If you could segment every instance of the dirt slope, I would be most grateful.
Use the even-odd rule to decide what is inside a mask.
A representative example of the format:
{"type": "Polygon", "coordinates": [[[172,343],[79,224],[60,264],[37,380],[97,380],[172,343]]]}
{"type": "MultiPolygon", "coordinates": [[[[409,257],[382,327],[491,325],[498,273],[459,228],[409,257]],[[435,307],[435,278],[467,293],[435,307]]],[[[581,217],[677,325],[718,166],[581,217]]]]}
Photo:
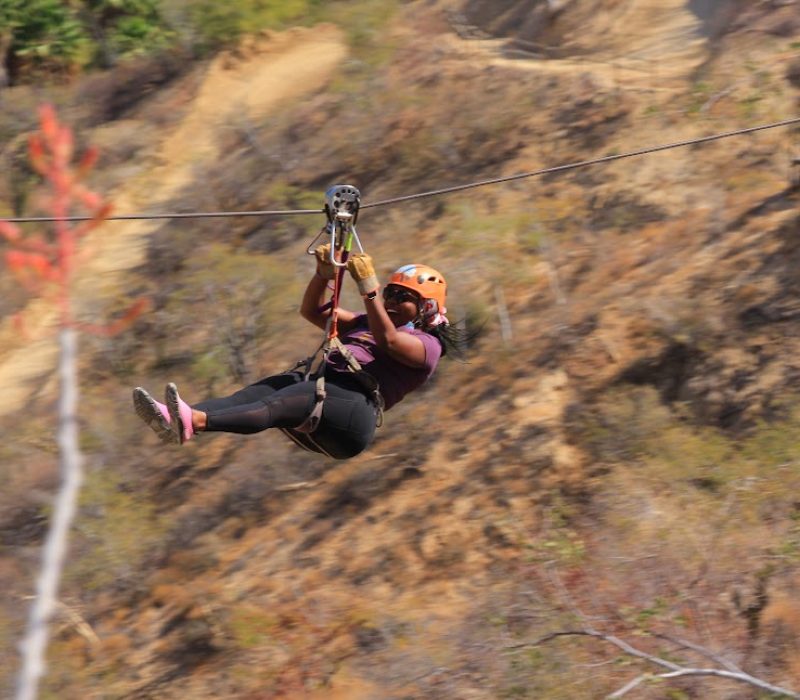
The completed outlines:
{"type": "MultiPolygon", "coordinates": [[[[683,0],[639,0],[635,2],[611,3],[579,3],[568,9],[557,3],[554,10],[547,10],[551,3],[516,3],[516,12],[523,17],[530,17],[531,5],[537,4],[542,17],[539,23],[542,35],[536,41],[525,39],[525,31],[515,24],[507,30],[514,38],[472,40],[462,45],[464,49],[486,54],[495,53],[494,65],[510,65],[514,63],[521,69],[571,75],[584,74],[591,77],[602,88],[621,86],[628,90],[640,90],[674,93],[707,57],[707,43],[701,32],[701,22],[683,0]],[[550,47],[549,41],[557,41],[557,45],[550,47]],[[524,60],[539,57],[536,61],[524,60]]],[[[470,13],[467,8],[466,17],[481,22],[482,12],[470,13]]],[[[493,8],[487,7],[487,14],[492,14],[493,8]]]]}
{"type": "MultiPolygon", "coordinates": [[[[163,450],[113,409],[86,426],[87,440],[113,446],[97,452],[95,477],[116,462],[124,476],[105,499],[87,502],[74,543],[87,585],[68,587],[68,602],[85,616],[99,643],[65,620],[54,642],[51,687],[63,699],[208,697],[376,700],[419,698],[442,700],[596,700],[650,669],[618,660],[612,650],[565,642],[512,654],[509,646],[589,621],[669,659],[688,658],[649,634],[651,629],[699,643],[774,682],[800,688],[800,619],[794,593],[800,580],[796,493],[800,485],[793,391],[800,374],[800,316],[797,311],[798,195],[779,165],[793,134],[774,133],[692,149],[390,211],[366,211],[360,223],[370,251],[387,264],[424,251],[447,265],[456,304],[467,298],[490,316],[486,333],[468,364],[447,363],[431,387],[392,410],[373,450],[348,463],[322,466],[271,436],[213,436],[179,451],[163,450]],[[506,344],[497,329],[498,289],[505,291],[514,343],[506,344]]],[[[325,93],[293,107],[298,128],[261,137],[307,160],[291,170],[292,185],[312,187],[338,147],[350,172],[374,174],[363,186],[391,195],[405,192],[414,172],[427,183],[489,177],[783,117],[795,111],[797,97],[783,77],[796,38],[747,31],[712,47],[683,3],[577,1],[558,4],[563,51],[546,56],[510,54],[507,40],[454,38],[451,10],[467,3],[412,3],[391,30],[399,46],[390,63],[344,97],[325,93]],[[626,50],[632,36],[651,63],[643,73],[626,50]]],[[[639,698],[752,699],[748,689],[700,678],[638,687],[639,698]]],[[[134,357],[136,371],[158,377],[186,372],[187,355],[162,356],[160,366],[146,353],[134,357]]],[[[234,188],[266,164],[255,159],[240,168],[235,153],[221,156],[234,188]]],[[[287,267],[301,253],[295,245],[268,251],[287,267]]],[[[289,349],[289,338],[265,341],[264,356],[289,349]]],[[[189,348],[193,356],[215,340],[211,332],[189,348]]],[[[196,276],[179,289],[189,296],[199,290],[196,276]]],[[[189,163],[176,168],[176,183],[188,177],[189,163]]],[[[186,152],[164,146],[180,164],[186,152]]]]}
{"type": "MultiPolygon", "coordinates": [[[[231,124],[264,119],[274,106],[312,94],[325,84],[347,54],[341,31],[331,24],[308,30],[301,29],[255,37],[235,51],[220,54],[206,67],[197,92],[185,108],[186,116],[152,148],[147,168],[138,176],[125,182],[120,189],[104,193],[113,201],[117,214],[168,211],[173,198],[216,165],[219,141],[231,124]]],[[[76,284],[77,313],[103,314],[93,300],[117,298],[119,294],[118,275],[142,263],[149,237],[162,223],[158,221],[114,222],[96,231],[86,244],[90,251],[90,260],[83,268],[76,284]]],[[[33,302],[24,315],[25,323],[34,341],[21,344],[9,326],[3,332],[3,352],[0,356],[0,380],[4,393],[0,416],[19,410],[32,391],[43,397],[55,390],[52,382],[45,388],[35,386],[55,368],[57,351],[52,334],[45,331],[53,321],[54,315],[40,302],[33,302]]]]}

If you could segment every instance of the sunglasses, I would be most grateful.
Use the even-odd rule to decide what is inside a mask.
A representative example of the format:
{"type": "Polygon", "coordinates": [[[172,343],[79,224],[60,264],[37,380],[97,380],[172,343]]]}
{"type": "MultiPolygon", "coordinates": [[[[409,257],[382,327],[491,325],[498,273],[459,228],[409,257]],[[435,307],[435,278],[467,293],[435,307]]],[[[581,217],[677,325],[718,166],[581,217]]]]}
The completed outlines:
{"type": "Polygon", "coordinates": [[[386,287],[383,291],[383,297],[385,301],[393,301],[396,303],[412,302],[415,304],[419,304],[419,297],[414,292],[398,287],[386,287]]]}

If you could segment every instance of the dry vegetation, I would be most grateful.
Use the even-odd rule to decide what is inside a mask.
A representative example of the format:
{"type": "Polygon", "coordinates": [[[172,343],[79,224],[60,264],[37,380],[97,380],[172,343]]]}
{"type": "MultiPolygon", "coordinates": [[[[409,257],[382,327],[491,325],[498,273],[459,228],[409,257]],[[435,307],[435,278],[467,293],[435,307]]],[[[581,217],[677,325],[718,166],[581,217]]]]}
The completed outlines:
{"type": "MultiPolygon", "coordinates": [[[[697,653],[665,638],[685,640],[726,657],[753,675],[800,692],[800,502],[800,458],[797,191],[789,179],[794,132],[776,131],[573,173],[363,212],[358,230],[384,273],[413,255],[438,264],[451,282],[453,317],[484,324],[467,365],[447,361],[431,386],[391,411],[372,451],[344,465],[309,457],[274,435],[203,437],[183,450],[161,449],[128,409],[130,387],[177,381],[190,401],[285,367],[317,340],[294,312],[310,264],[302,251],[321,223],[306,219],[169,222],[152,233],[144,263],[118,280],[121,297],[151,296],[154,308],[123,337],[83,341],[82,438],[90,472],[62,599],[68,610],[57,623],[45,698],[282,698],[596,699],[652,668],[592,639],[568,638],[514,650],[549,633],[590,625],[673,662],[704,665],[697,653]],[[511,317],[513,342],[503,343],[497,316],[500,289],[511,317]]],[[[164,207],[175,209],[315,207],[331,181],[353,181],[373,200],[794,116],[799,96],[795,76],[800,35],[791,15],[764,2],[750,3],[707,42],[700,60],[646,90],[647,76],[610,83],[601,68],[498,57],[507,39],[457,41],[446,18],[465,3],[415,3],[386,19],[372,2],[347,58],[325,89],[254,121],[243,117],[219,133],[222,157],[164,207]]],[[[48,377],[32,392],[26,419],[4,416],[0,508],[0,585],[8,594],[0,624],[2,689],[11,685],[17,640],[55,480],[48,377]]],[[[90,140],[106,136],[109,182],[125,183],[127,167],[146,171],[154,137],[191,109],[203,68],[188,65],[140,100],[59,98],[90,140]]],[[[772,696],[730,681],[690,677],[642,684],[629,697],[759,699],[772,696]]],[[[19,151],[8,141],[1,207],[13,212],[19,151]]],[[[124,82],[94,80],[77,89],[98,91],[124,82]]],[[[2,297],[4,314],[23,304],[11,293],[2,297]]],[[[582,24],[588,5],[618,4],[577,1],[582,24]]],[[[16,135],[26,123],[0,124],[16,135]]]]}

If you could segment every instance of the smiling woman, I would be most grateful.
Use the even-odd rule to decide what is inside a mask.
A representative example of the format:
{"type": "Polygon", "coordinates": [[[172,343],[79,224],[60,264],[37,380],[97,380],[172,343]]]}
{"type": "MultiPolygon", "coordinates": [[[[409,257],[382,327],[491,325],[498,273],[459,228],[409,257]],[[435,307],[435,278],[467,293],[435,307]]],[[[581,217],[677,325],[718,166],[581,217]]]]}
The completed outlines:
{"type": "MultiPolygon", "coordinates": [[[[405,265],[394,272],[382,292],[370,256],[363,254],[352,255],[346,266],[356,282],[365,304],[363,313],[336,308],[338,340],[332,352],[325,356],[324,385],[297,370],[267,377],[224,398],[214,398],[190,405],[181,399],[174,384],[168,384],[163,405],[138,386],[133,393],[135,411],[165,442],[184,443],[200,432],[258,433],[271,428],[280,428],[302,446],[337,459],[350,459],[371,445],[382,410],[388,410],[430,379],[447,347],[446,281],[439,271],[425,265],[405,265]],[[306,427],[319,402],[323,410],[312,431],[306,427]]],[[[329,283],[336,275],[327,243],[316,249],[317,268],[304,293],[300,313],[308,321],[324,330],[329,326],[333,309],[325,303],[329,283]]]]}

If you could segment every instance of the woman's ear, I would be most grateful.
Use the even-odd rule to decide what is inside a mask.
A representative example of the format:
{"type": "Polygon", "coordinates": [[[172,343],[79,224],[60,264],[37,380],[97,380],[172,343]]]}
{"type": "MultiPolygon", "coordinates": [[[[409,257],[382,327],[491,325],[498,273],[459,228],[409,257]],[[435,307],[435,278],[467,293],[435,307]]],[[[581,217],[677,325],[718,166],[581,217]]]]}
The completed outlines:
{"type": "Polygon", "coordinates": [[[420,313],[423,319],[427,319],[432,318],[437,314],[439,310],[437,301],[433,299],[427,299],[422,302],[420,313]]]}

